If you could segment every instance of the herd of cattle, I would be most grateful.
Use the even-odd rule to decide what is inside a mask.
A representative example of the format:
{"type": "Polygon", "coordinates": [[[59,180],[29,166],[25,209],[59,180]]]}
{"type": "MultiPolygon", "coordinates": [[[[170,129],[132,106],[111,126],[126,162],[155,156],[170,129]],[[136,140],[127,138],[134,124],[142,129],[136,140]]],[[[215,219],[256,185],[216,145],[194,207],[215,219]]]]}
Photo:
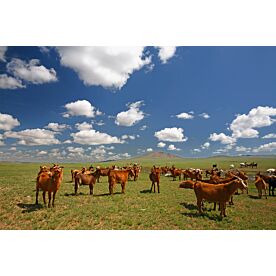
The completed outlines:
{"type": "MultiPolygon", "coordinates": [[[[172,177],[174,181],[178,178],[179,180],[183,180],[180,184],[178,188],[193,189],[197,200],[198,211],[202,213],[203,201],[214,202],[214,211],[216,208],[216,204],[219,204],[220,216],[226,216],[225,210],[227,202],[233,205],[233,196],[239,189],[248,193],[248,183],[249,177],[245,172],[237,169],[231,169],[225,172],[219,169],[215,166],[209,170],[205,170],[205,179],[203,179],[203,170],[199,169],[180,169],[173,167],[161,167],[153,166],[149,173],[149,178],[151,182],[151,187],[150,192],[156,192],[157,185],[157,192],[160,193],[160,183],[161,175],[172,177]]],[[[121,184],[122,193],[125,193],[126,184],[128,180],[136,181],[142,168],[137,163],[120,168],[115,166],[104,168],[97,167],[95,168],[91,165],[88,169],[84,168],[80,170],[71,170],[72,183],[74,181],[74,191],[77,196],[79,185],[88,185],[90,190],[92,196],[95,184],[100,181],[100,177],[107,176],[108,180],[109,194],[113,194],[114,188],[117,183],[121,184]]],[[[36,181],[36,204],[38,204],[38,195],[40,190],[42,190],[44,203],[46,206],[46,192],[48,192],[48,207],[54,206],[55,196],[60,187],[63,177],[63,167],[55,164],[51,167],[41,166],[36,181]]],[[[266,174],[257,173],[255,177],[255,184],[261,199],[263,190],[267,199],[267,189],[269,189],[269,195],[274,196],[274,190],[276,186],[276,169],[269,169],[266,174]]]]}

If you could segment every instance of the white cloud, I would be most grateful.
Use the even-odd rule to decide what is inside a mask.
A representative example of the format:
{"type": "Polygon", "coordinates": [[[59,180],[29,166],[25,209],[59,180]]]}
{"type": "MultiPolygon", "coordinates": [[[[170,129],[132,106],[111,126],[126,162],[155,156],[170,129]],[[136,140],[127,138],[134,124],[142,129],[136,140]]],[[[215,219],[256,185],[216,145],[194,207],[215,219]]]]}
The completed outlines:
{"type": "Polygon", "coordinates": [[[84,149],[80,147],[73,147],[69,146],[71,147],[67,147],[67,150],[71,153],[80,154],[84,154],[84,149]]]}
{"type": "Polygon", "coordinates": [[[140,130],[143,131],[147,129],[149,127],[146,125],[142,125],[144,126],[140,127],[140,130]]]}
{"type": "Polygon", "coordinates": [[[201,144],[201,149],[208,149],[210,147],[210,143],[209,142],[205,142],[202,146],[201,144]]]}
{"type": "Polygon", "coordinates": [[[89,130],[93,128],[92,124],[86,123],[88,122],[82,122],[84,123],[79,123],[75,124],[75,126],[79,131],[84,130],[89,130]]]}
{"type": "Polygon", "coordinates": [[[14,128],[15,127],[20,125],[20,123],[17,119],[12,116],[8,114],[6,114],[0,113],[0,129],[7,131],[8,131],[14,128]]]}
{"type": "Polygon", "coordinates": [[[167,63],[168,60],[174,56],[176,51],[176,47],[172,46],[160,46],[162,47],[157,47],[159,48],[159,52],[158,55],[160,59],[163,64],[167,63]]]}
{"type": "Polygon", "coordinates": [[[204,118],[205,119],[209,119],[210,117],[210,115],[206,113],[202,113],[200,114],[199,115],[199,116],[204,118]]]}
{"type": "Polygon", "coordinates": [[[172,128],[166,128],[162,130],[155,132],[154,136],[159,140],[161,141],[178,142],[182,142],[187,141],[188,138],[183,135],[184,130],[182,128],[178,128],[174,127],[172,128]]]}
{"type": "Polygon", "coordinates": [[[72,133],[71,136],[72,136],[75,143],[87,145],[93,145],[108,144],[119,143],[123,143],[119,138],[111,136],[105,133],[102,133],[93,129],[89,130],[82,130],[76,133],[72,133]]]}
{"type": "Polygon", "coordinates": [[[272,142],[267,144],[262,145],[257,148],[253,149],[253,152],[271,152],[275,150],[276,150],[276,142],[272,142]]]}
{"type": "Polygon", "coordinates": [[[13,77],[9,76],[6,74],[1,74],[0,77],[0,89],[14,89],[23,88],[27,87],[23,85],[21,80],[19,80],[13,77]]]}
{"type": "Polygon", "coordinates": [[[30,63],[26,63],[25,61],[15,58],[12,61],[7,64],[7,71],[16,77],[24,80],[31,83],[35,84],[39,84],[57,81],[56,72],[53,68],[48,69],[42,65],[40,65],[40,61],[37,59],[33,59],[28,62],[30,63]]]}
{"type": "Polygon", "coordinates": [[[269,134],[268,134],[262,137],[262,139],[275,139],[276,137],[276,133],[271,133],[269,134]]]}
{"type": "Polygon", "coordinates": [[[6,61],[5,57],[5,53],[6,53],[8,47],[6,46],[0,46],[0,61],[6,62],[4,61],[6,61]]]}
{"type": "Polygon", "coordinates": [[[66,129],[69,129],[70,127],[69,125],[63,124],[53,123],[49,123],[45,128],[51,129],[52,130],[56,132],[62,131],[66,129]]]}
{"type": "Polygon", "coordinates": [[[197,148],[193,149],[193,152],[201,152],[201,150],[197,148]]]}
{"type": "Polygon", "coordinates": [[[150,64],[152,58],[143,56],[144,47],[57,47],[57,50],[60,56],[61,64],[74,70],[85,85],[92,86],[90,85],[102,86],[106,88],[111,88],[120,89],[125,85],[128,79],[133,72],[140,69],[145,65],[150,64]]]}
{"type": "Polygon", "coordinates": [[[223,133],[218,134],[216,133],[211,133],[209,139],[212,141],[218,141],[222,143],[223,144],[234,144],[236,141],[236,139],[232,137],[228,136],[223,133]]]}
{"type": "Polygon", "coordinates": [[[147,148],[146,151],[148,152],[152,152],[154,150],[151,148],[147,148]]]}
{"type": "Polygon", "coordinates": [[[18,144],[22,145],[33,146],[40,145],[44,145],[59,144],[60,142],[59,140],[54,137],[58,133],[48,130],[42,129],[36,128],[38,129],[28,129],[21,131],[17,132],[9,131],[4,133],[4,137],[8,138],[12,138],[19,139],[19,140],[18,144]]]}
{"type": "Polygon", "coordinates": [[[99,111],[97,112],[94,106],[92,106],[90,102],[86,100],[77,100],[79,101],[72,102],[65,105],[65,107],[67,110],[68,111],[63,114],[63,117],[78,116],[84,116],[90,118],[97,116],[95,115],[100,115],[100,113],[99,111]]]}
{"type": "Polygon", "coordinates": [[[251,149],[249,146],[248,148],[243,146],[238,146],[234,149],[238,152],[247,152],[251,151],[251,149]]]}
{"type": "Polygon", "coordinates": [[[177,148],[172,144],[170,144],[167,149],[171,151],[179,151],[182,149],[177,148]]]}
{"type": "Polygon", "coordinates": [[[166,143],[160,142],[156,145],[158,146],[156,147],[163,148],[166,146],[166,143]]]}
{"type": "Polygon", "coordinates": [[[105,155],[106,153],[106,152],[105,148],[101,147],[99,147],[91,151],[91,155],[105,155]]]}
{"type": "Polygon", "coordinates": [[[39,155],[47,155],[47,152],[45,151],[40,151],[36,154],[39,155]]]}
{"type": "Polygon", "coordinates": [[[8,150],[12,151],[16,151],[17,148],[16,147],[12,147],[8,150]]]}
{"type": "Polygon", "coordinates": [[[231,131],[233,132],[232,136],[236,138],[254,138],[258,137],[259,132],[255,129],[272,125],[275,121],[276,120],[271,117],[276,116],[276,108],[270,107],[265,106],[267,107],[258,106],[258,107],[251,109],[249,113],[247,114],[238,115],[232,122],[230,126],[231,131]]]}
{"type": "Polygon", "coordinates": [[[137,101],[137,102],[127,105],[129,108],[129,110],[121,112],[116,115],[115,123],[120,126],[125,126],[129,127],[132,126],[137,123],[143,119],[145,115],[144,114],[140,109],[143,103],[143,101],[137,101]]]}
{"type": "Polygon", "coordinates": [[[133,135],[123,135],[122,134],[121,139],[126,140],[126,139],[135,140],[136,137],[133,135]]]}
{"type": "Polygon", "coordinates": [[[65,144],[71,144],[73,142],[70,140],[66,140],[62,143],[65,144]]]}
{"type": "Polygon", "coordinates": [[[193,119],[194,117],[194,116],[188,113],[182,112],[184,113],[181,113],[175,116],[178,118],[181,119],[193,119]]]}

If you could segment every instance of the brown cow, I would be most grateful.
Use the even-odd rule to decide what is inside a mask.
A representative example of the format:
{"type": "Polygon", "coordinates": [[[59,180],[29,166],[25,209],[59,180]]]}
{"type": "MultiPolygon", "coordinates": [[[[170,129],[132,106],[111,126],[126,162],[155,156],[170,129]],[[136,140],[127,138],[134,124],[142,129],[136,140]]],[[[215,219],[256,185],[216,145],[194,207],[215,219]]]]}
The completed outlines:
{"type": "Polygon", "coordinates": [[[258,191],[259,198],[262,198],[262,190],[264,190],[266,199],[267,199],[267,192],[266,194],[267,189],[267,185],[265,181],[259,176],[256,176],[255,179],[255,185],[258,191]]]}
{"type": "Polygon", "coordinates": [[[42,172],[42,173],[38,175],[36,183],[36,203],[34,204],[38,204],[38,200],[39,190],[43,190],[43,199],[45,205],[46,203],[45,195],[47,191],[48,193],[48,200],[49,198],[48,205],[49,209],[51,206],[51,198],[52,200],[52,207],[54,207],[55,196],[60,187],[63,177],[63,167],[56,167],[56,168],[51,171],[53,172],[42,172]],[[52,192],[53,194],[53,199],[52,196],[52,192]]]}
{"type": "Polygon", "coordinates": [[[75,191],[75,195],[77,195],[77,192],[80,185],[88,185],[90,189],[90,195],[93,195],[93,189],[96,182],[97,173],[98,173],[97,171],[93,173],[92,172],[88,173],[86,171],[82,171],[81,173],[76,174],[75,179],[75,188],[74,186],[75,191]]]}
{"type": "Polygon", "coordinates": [[[127,169],[128,170],[109,170],[108,173],[109,191],[110,195],[113,195],[113,191],[116,184],[117,183],[121,183],[122,192],[124,195],[125,191],[125,187],[128,180],[128,177],[131,170],[127,169]]]}
{"type": "Polygon", "coordinates": [[[173,168],[168,171],[170,171],[173,178],[173,181],[177,180],[176,179],[176,177],[179,177],[179,180],[181,180],[182,170],[180,169],[173,168]]]}
{"type": "Polygon", "coordinates": [[[159,194],[160,192],[160,187],[159,182],[160,184],[160,179],[161,169],[157,167],[153,166],[152,170],[151,168],[151,174],[150,172],[149,177],[152,183],[150,192],[152,192],[153,186],[154,188],[154,194],[156,191],[155,182],[157,185],[157,189],[159,194]]]}
{"type": "Polygon", "coordinates": [[[108,176],[108,174],[111,169],[107,168],[103,169],[104,168],[97,167],[96,169],[97,173],[96,178],[98,184],[100,181],[100,176],[108,176]]]}
{"type": "Polygon", "coordinates": [[[195,182],[191,180],[185,180],[187,181],[182,181],[179,186],[179,188],[190,189],[194,189],[194,186],[195,182]]]}
{"type": "Polygon", "coordinates": [[[208,201],[215,202],[219,202],[221,207],[220,217],[226,217],[225,208],[226,210],[226,204],[230,199],[230,198],[235,192],[238,188],[242,189],[246,189],[246,186],[242,179],[236,177],[237,179],[225,184],[219,184],[215,185],[201,182],[196,182],[194,186],[194,191],[197,198],[197,204],[199,211],[200,215],[202,212],[202,202],[204,198],[208,201]]]}

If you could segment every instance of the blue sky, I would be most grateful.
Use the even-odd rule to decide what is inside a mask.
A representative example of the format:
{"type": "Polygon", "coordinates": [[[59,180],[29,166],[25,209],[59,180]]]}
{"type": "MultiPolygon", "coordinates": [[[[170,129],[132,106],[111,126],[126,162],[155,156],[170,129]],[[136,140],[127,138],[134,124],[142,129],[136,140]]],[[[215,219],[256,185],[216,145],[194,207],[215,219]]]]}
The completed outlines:
{"type": "Polygon", "coordinates": [[[253,154],[276,154],[276,109],[275,105],[276,93],[276,47],[133,47],[129,48],[83,47],[0,47],[0,160],[37,161],[94,161],[124,158],[154,151],[164,151],[187,157],[203,157],[221,154],[226,155],[253,154]]]}

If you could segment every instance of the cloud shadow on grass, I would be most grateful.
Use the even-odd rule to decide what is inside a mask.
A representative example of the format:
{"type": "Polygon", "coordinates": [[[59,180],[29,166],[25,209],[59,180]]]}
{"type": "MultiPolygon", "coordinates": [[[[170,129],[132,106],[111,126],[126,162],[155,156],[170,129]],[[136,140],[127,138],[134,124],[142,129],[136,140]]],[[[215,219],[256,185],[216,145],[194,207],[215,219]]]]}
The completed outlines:
{"type": "Polygon", "coordinates": [[[40,204],[32,204],[24,203],[21,203],[17,204],[18,207],[22,209],[23,209],[22,213],[28,213],[36,211],[40,209],[44,208],[44,205],[40,204]]]}

